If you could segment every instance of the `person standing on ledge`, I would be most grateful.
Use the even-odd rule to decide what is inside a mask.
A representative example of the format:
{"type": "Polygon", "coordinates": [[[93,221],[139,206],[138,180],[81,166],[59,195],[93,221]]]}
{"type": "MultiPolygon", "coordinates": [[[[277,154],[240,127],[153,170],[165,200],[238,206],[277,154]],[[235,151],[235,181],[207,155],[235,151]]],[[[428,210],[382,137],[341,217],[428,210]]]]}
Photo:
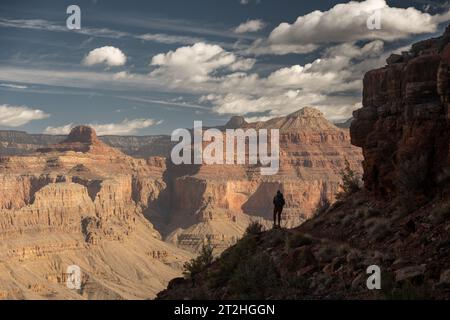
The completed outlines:
{"type": "Polygon", "coordinates": [[[285,204],[285,200],[283,195],[279,189],[273,200],[274,208],[273,216],[274,224],[274,228],[279,227],[281,227],[281,215],[285,204]],[[278,216],[278,226],[276,222],[278,216]]]}

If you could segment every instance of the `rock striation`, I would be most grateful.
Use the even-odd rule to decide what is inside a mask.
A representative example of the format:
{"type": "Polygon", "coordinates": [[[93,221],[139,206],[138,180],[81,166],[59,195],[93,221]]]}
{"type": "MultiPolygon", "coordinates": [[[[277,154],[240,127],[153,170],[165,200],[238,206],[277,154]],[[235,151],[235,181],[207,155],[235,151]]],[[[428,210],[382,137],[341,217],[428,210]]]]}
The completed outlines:
{"type": "Polygon", "coordinates": [[[286,200],[283,217],[283,226],[294,227],[312,217],[318,205],[327,200],[331,203],[335,201],[335,196],[340,190],[341,179],[340,172],[345,166],[347,159],[356,173],[361,173],[362,156],[360,149],[351,145],[348,130],[338,128],[324,118],[323,114],[317,109],[306,107],[285,117],[280,117],[261,122],[247,123],[233,116],[228,124],[239,124],[241,129],[280,129],[280,169],[276,175],[262,176],[258,166],[250,165],[200,165],[192,173],[192,165],[183,172],[181,167],[173,170],[181,170],[175,175],[170,175],[172,169],[168,169],[169,179],[168,185],[171,191],[173,207],[167,209],[170,214],[167,230],[168,240],[186,249],[197,250],[206,242],[211,241],[220,251],[229,246],[242,236],[250,221],[256,220],[268,226],[272,224],[272,199],[277,190],[282,190],[286,200]]]}
{"type": "Polygon", "coordinates": [[[151,298],[171,278],[181,273],[183,261],[189,258],[190,254],[162,241],[160,234],[143,215],[143,210],[152,210],[153,204],[166,187],[162,176],[165,170],[165,161],[161,158],[137,159],[130,157],[100,141],[91,127],[81,126],[73,129],[64,141],[39,150],[31,155],[0,158],[0,248],[0,295],[6,298],[69,298],[73,299],[118,298],[151,298]],[[90,279],[80,291],[69,290],[60,276],[72,264],[78,265],[90,279]],[[62,281],[49,282],[50,278],[62,281]]]}
{"type": "Polygon", "coordinates": [[[351,125],[352,144],[362,147],[364,155],[364,181],[367,189],[382,195],[395,195],[404,189],[420,187],[423,192],[435,192],[437,186],[450,177],[448,112],[450,88],[449,76],[450,48],[448,41],[450,33],[448,28],[442,37],[420,42],[412,46],[412,50],[402,55],[392,55],[385,67],[368,72],[364,78],[363,107],[353,113],[355,118],[351,125]],[[413,181],[401,181],[404,176],[416,177],[413,181]]]}

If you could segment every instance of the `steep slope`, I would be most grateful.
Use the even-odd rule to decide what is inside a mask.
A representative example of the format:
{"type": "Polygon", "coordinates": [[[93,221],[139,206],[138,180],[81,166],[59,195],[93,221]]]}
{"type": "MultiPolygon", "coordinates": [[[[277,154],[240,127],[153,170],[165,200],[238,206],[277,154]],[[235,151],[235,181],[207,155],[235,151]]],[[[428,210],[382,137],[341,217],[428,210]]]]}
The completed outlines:
{"type": "MultiPolygon", "coordinates": [[[[238,123],[241,129],[280,129],[280,167],[277,174],[265,176],[260,174],[259,167],[254,165],[198,165],[193,172],[183,172],[183,168],[178,168],[177,175],[170,176],[172,169],[169,168],[168,184],[171,191],[173,207],[167,209],[170,213],[167,231],[168,235],[167,240],[189,250],[197,250],[209,239],[220,252],[241,237],[250,221],[256,220],[268,226],[272,224],[272,199],[277,190],[282,190],[286,199],[286,205],[283,216],[283,225],[289,227],[296,226],[312,216],[317,206],[326,200],[333,202],[335,195],[340,189],[341,178],[340,171],[344,168],[346,158],[356,172],[360,172],[362,156],[359,148],[351,146],[348,131],[337,128],[325,119],[321,112],[312,108],[306,107],[285,117],[275,118],[265,122],[248,123],[234,117],[227,126],[234,127],[238,123]]],[[[193,170],[192,165],[185,169],[193,170]]]]}
{"type": "Polygon", "coordinates": [[[0,158],[0,236],[2,240],[0,254],[0,297],[34,299],[47,298],[94,299],[150,298],[163,287],[169,279],[181,273],[182,264],[191,255],[162,241],[160,235],[142,214],[143,209],[149,209],[165,187],[162,175],[166,167],[162,158],[134,159],[101,142],[90,127],[79,126],[73,129],[69,136],[62,142],[42,149],[37,153],[25,156],[0,158]],[[79,265],[86,278],[82,289],[77,291],[68,289],[64,283],[66,268],[73,264],[79,265]]]}
{"type": "Polygon", "coordinates": [[[327,211],[290,230],[275,230],[250,234],[222,254],[220,258],[205,268],[195,279],[195,286],[190,280],[174,279],[158,297],[162,299],[184,298],[193,299],[197,298],[218,299],[235,298],[242,299],[259,298],[318,299],[325,298],[352,299],[356,298],[371,299],[450,299],[450,220],[449,149],[450,145],[449,100],[450,28],[443,36],[415,44],[410,52],[389,58],[387,66],[367,73],[364,79],[363,108],[355,112],[351,128],[352,142],[363,148],[365,189],[351,194],[343,201],[338,201],[327,211]],[[365,283],[368,278],[367,268],[372,265],[380,266],[381,273],[381,290],[369,290],[365,283]]]}

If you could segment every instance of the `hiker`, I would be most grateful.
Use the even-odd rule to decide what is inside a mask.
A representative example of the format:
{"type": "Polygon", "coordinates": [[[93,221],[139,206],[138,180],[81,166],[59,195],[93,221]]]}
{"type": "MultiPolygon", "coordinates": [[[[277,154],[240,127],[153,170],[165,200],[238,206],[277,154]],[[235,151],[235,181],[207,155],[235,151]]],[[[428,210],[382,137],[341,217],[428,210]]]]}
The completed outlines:
{"type": "Polygon", "coordinates": [[[277,214],[278,216],[278,227],[281,227],[281,215],[285,202],[284,197],[280,190],[278,190],[276,195],[273,200],[274,208],[273,218],[274,222],[274,227],[277,227],[276,221],[277,219],[277,214]]]}

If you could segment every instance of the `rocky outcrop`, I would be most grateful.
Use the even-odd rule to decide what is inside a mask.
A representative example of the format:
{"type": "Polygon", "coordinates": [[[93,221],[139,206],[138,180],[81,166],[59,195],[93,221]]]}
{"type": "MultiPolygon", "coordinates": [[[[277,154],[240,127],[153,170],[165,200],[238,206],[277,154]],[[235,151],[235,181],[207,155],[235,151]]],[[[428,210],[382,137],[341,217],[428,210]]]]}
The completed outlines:
{"type": "Polygon", "coordinates": [[[364,181],[367,189],[382,195],[394,195],[406,189],[419,189],[423,192],[435,192],[437,185],[450,178],[449,145],[449,117],[448,108],[450,87],[449,80],[450,46],[447,42],[450,34],[449,28],[442,37],[421,42],[413,46],[411,51],[388,61],[388,66],[368,72],[364,77],[363,108],[354,112],[355,119],[351,126],[352,143],[363,148],[364,157],[364,181]],[[416,177],[405,181],[404,176],[416,177]]]}

